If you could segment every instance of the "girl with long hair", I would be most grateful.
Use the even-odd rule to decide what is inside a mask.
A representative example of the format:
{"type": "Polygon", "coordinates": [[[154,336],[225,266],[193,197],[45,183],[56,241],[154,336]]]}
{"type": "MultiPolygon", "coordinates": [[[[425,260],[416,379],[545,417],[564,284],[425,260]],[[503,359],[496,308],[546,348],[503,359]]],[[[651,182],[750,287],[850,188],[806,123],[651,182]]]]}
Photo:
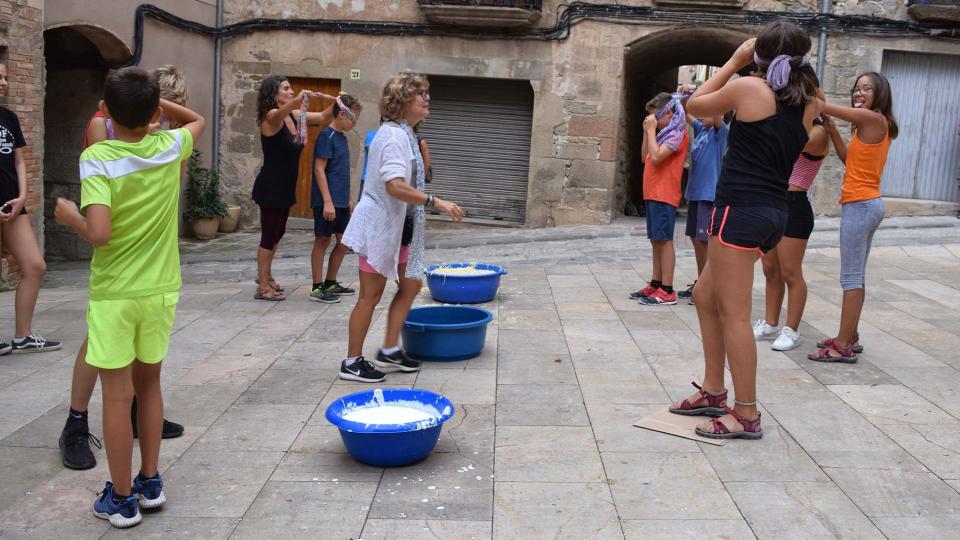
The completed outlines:
{"type": "MultiPolygon", "coordinates": [[[[301,127],[293,113],[299,109],[304,99],[309,99],[312,94],[304,89],[296,95],[287,78],[279,75],[270,75],[263,80],[258,93],[257,118],[263,154],[263,164],[254,182],[252,198],[260,207],[261,238],[257,253],[257,286],[256,299],[278,301],[285,299],[283,288],[272,278],[272,262],[278,245],[285,232],[290,209],[296,202],[296,190],[299,173],[300,154],[305,142],[300,134],[301,127]]],[[[306,123],[311,126],[326,127],[333,119],[332,106],[319,113],[311,112],[306,113],[306,123]]]]}
{"type": "Polygon", "coordinates": [[[779,21],[766,25],[755,39],[745,41],[722,67],[689,98],[686,109],[694,116],[716,116],[735,109],[737,115],[730,129],[728,148],[718,182],[708,241],[708,261],[694,289],[704,351],[705,374],[702,386],[696,385],[698,393],[670,407],[672,413],[688,415],[710,414],[716,418],[695,428],[698,435],[706,437],[760,439],[763,433],[756,401],[756,348],[750,325],[752,297],[753,267],[759,255],[777,246],[787,221],[787,179],[796,160],[808,140],[808,134],[819,111],[816,77],[806,56],[812,44],[808,35],[791,22],[779,21]],[[736,395],[734,408],[727,407],[727,392],[724,386],[724,366],[728,361],[736,395]],[[756,74],[730,81],[731,77],[753,63],[758,67],[756,74]]]}
{"type": "Polygon", "coordinates": [[[840,235],[841,271],[840,280],[843,291],[840,328],[837,336],[818,342],[819,351],[808,355],[809,359],[821,362],[855,363],[859,352],[863,350],[859,342],[858,326],[865,297],[865,270],[874,234],[884,217],[884,205],[880,190],[881,179],[891,142],[898,134],[898,125],[893,113],[891,86],[887,79],[878,72],[867,72],[858,77],[852,90],[850,107],[821,102],[827,119],[827,129],[838,156],[845,165],[840,202],[842,206],[840,235]],[[830,117],[836,117],[852,123],[853,136],[847,145],[830,117]]]}

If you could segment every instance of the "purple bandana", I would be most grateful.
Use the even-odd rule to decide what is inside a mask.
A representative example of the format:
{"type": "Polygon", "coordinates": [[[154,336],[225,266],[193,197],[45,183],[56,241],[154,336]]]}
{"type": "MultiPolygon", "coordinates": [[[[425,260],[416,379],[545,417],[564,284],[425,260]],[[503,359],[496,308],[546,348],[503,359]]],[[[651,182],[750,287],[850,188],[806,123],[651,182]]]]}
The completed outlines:
{"type": "MultiPolygon", "coordinates": [[[[777,55],[768,65],[766,71],[766,79],[769,86],[775,91],[779,91],[786,87],[789,81],[792,68],[791,61],[794,58],[801,58],[797,67],[809,65],[809,59],[807,55],[800,57],[792,57],[789,55],[777,55]]],[[[754,52],[754,61],[759,67],[763,60],[754,52]]]]}
{"type": "Polygon", "coordinates": [[[675,152],[678,149],[683,137],[683,131],[685,128],[685,112],[681,103],[681,98],[688,97],[684,94],[676,93],[671,96],[671,100],[654,114],[658,120],[670,111],[674,113],[667,126],[657,133],[656,140],[658,145],[668,144],[675,152]]]}

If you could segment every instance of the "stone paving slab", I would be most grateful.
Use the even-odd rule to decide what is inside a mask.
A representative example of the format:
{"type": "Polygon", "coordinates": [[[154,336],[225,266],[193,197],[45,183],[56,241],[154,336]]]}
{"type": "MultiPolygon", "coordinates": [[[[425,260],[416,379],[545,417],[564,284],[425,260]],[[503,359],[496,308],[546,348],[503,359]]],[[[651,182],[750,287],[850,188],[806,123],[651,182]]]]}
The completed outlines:
{"type": "MultiPolygon", "coordinates": [[[[252,235],[220,238],[219,254],[205,255],[201,244],[186,249],[185,286],[163,375],[167,416],[186,425],[186,436],[162,444],[161,461],[169,503],[132,531],[117,531],[92,516],[89,507],[107,475],[105,451],[96,449],[97,468],[81,472],[62,469],[56,440],[65,418],[74,355],[85,332],[85,271],[72,263],[53,263],[35,315],[35,329],[66,343],[57,353],[0,357],[0,538],[630,538],[955,538],[960,521],[960,396],[960,248],[953,223],[937,220],[885,222],[870,260],[870,286],[860,332],[866,349],[857,365],[814,365],[804,357],[817,339],[836,332],[840,313],[839,262],[832,222],[819,226],[804,264],[810,287],[801,348],[781,354],[758,342],[758,386],[766,436],[758,442],[735,441],[719,448],[633,427],[635,421],[692,392],[688,382],[700,378],[702,355],[694,306],[649,307],[628,300],[649,273],[648,251],[635,222],[551,233],[468,229],[472,239],[447,228],[435,234],[428,261],[460,260],[456,246],[471,244],[471,257],[509,266],[496,301],[483,306],[494,314],[483,355],[470,361],[426,364],[420,373],[391,374],[381,387],[420,387],[442,392],[455,402],[458,414],[445,425],[435,452],[421,463],[390,470],[358,464],[346,453],[337,430],[326,422],[323,411],[337,398],[372,386],[336,380],[354,297],[330,306],[307,301],[308,262],[302,255],[277,258],[277,275],[288,288],[289,301],[276,303],[253,301],[252,260],[240,257],[252,235]]],[[[696,271],[687,243],[678,243],[677,283],[691,282],[696,271]]],[[[12,333],[13,293],[0,293],[0,336],[12,333]]],[[[385,302],[376,311],[365,353],[374,354],[385,327],[385,302]]],[[[755,267],[754,316],[762,313],[762,271],[755,267]]],[[[101,436],[99,390],[91,402],[91,429],[101,436]]],[[[356,258],[348,257],[342,275],[355,286],[356,258]]],[[[302,240],[294,232],[283,248],[294,251],[302,240]]],[[[425,291],[416,303],[432,302],[425,291]]]]}

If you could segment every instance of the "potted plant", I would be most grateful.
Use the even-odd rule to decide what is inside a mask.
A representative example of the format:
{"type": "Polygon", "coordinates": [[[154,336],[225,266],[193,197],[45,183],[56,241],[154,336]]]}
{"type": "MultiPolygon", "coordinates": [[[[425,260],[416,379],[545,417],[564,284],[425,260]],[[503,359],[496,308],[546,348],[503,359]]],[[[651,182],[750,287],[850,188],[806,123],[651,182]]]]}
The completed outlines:
{"type": "Polygon", "coordinates": [[[185,220],[190,224],[194,234],[198,239],[205,240],[215,238],[221,219],[227,215],[227,207],[220,197],[219,188],[219,174],[214,170],[200,166],[200,151],[194,150],[189,162],[187,173],[187,184],[185,194],[185,209],[183,215],[185,220]]]}

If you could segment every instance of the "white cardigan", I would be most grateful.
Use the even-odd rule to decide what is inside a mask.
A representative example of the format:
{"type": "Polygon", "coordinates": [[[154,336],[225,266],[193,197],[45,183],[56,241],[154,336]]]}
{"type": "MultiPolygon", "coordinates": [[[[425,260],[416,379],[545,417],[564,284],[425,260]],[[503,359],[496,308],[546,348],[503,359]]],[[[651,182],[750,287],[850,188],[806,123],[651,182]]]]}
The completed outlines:
{"type": "Polygon", "coordinates": [[[402,129],[384,123],[379,129],[369,148],[366,179],[362,196],[352,214],[342,242],[358,254],[366,257],[368,263],[380,274],[395,281],[399,279],[398,274],[399,255],[402,231],[408,204],[386,193],[386,182],[400,177],[409,183],[415,176],[415,159],[408,137],[402,129]]]}

